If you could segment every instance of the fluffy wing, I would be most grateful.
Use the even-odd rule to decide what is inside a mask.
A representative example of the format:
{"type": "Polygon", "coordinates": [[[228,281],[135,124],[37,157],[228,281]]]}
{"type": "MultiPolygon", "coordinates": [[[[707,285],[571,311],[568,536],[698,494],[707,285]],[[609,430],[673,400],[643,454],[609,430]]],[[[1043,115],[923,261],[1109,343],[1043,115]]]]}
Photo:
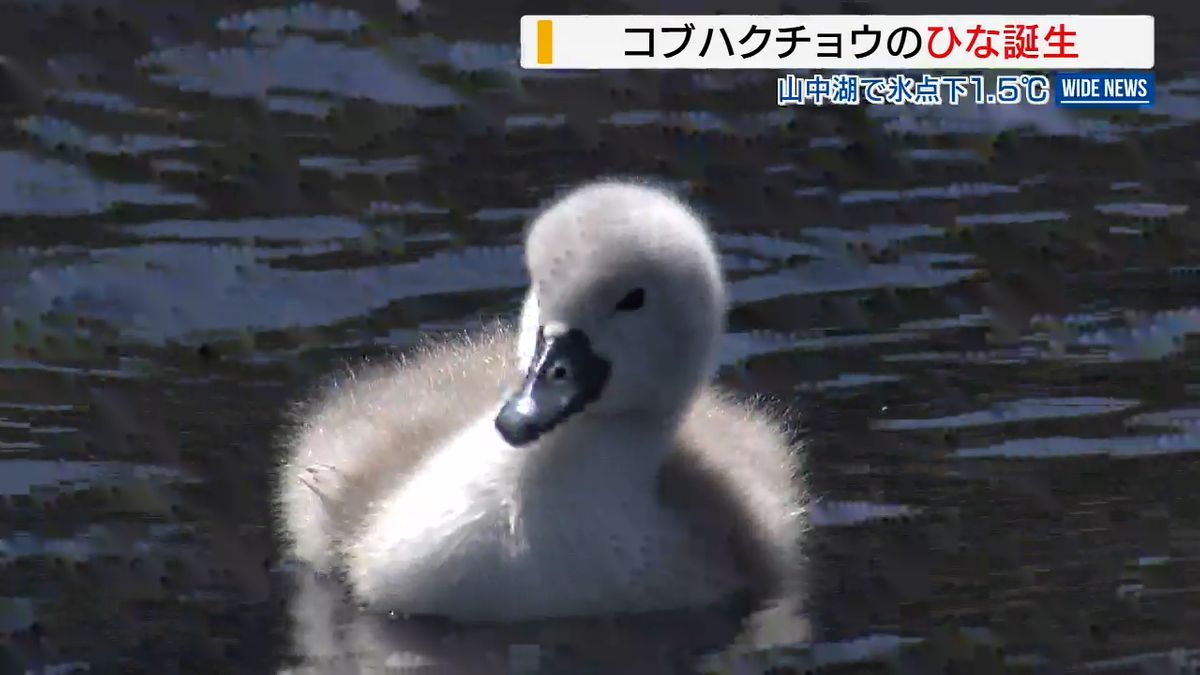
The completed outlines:
{"type": "Polygon", "coordinates": [[[327,385],[318,396],[297,406],[292,415],[293,421],[285,441],[285,457],[279,472],[276,493],[279,520],[289,552],[324,571],[334,563],[339,535],[356,529],[377,495],[401,482],[415,464],[456,431],[485,413],[499,398],[510,377],[516,377],[516,343],[512,330],[499,325],[479,333],[430,343],[391,363],[351,372],[327,385]]]}
{"type": "Polygon", "coordinates": [[[799,582],[802,564],[801,542],[806,524],[804,513],[805,498],[799,444],[791,442],[781,412],[774,411],[762,400],[743,401],[713,386],[702,391],[685,418],[675,446],[660,475],[660,494],[665,504],[686,516],[697,530],[728,550],[757,597],[786,594],[799,582]]]}

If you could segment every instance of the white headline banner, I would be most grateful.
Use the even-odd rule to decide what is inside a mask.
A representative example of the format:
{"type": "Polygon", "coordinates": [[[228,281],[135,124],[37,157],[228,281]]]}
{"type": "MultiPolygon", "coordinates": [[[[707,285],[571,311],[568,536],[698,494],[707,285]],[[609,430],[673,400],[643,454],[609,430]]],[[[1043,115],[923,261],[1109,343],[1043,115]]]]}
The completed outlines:
{"type": "Polygon", "coordinates": [[[833,70],[924,69],[955,70],[992,69],[1056,70],[1103,69],[1152,69],[1154,64],[1154,17],[1143,15],[558,15],[554,16],[524,16],[521,20],[521,64],[522,68],[573,69],[829,69],[833,70]]]}

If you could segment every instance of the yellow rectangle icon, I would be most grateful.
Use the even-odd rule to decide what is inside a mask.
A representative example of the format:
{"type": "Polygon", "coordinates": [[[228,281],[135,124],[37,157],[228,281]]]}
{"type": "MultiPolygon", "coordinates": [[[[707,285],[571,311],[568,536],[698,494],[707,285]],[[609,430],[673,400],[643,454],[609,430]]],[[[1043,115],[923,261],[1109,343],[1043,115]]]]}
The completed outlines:
{"type": "Polygon", "coordinates": [[[537,63],[540,65],[547,65],[552,64],[553,50],[553,20],[537,20],[537,63]]]}

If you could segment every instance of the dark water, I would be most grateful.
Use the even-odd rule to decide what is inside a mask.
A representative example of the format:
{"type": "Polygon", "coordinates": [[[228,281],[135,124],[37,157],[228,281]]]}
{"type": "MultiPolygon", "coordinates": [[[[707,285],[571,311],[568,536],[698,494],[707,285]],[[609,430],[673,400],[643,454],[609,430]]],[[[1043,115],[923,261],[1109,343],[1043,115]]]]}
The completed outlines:
{"type": "MultiPolygon", "coordinates": [[[[351,2],[279,6],[226,2],[1,1],[0,6],[0,651],[0,672],[271,672],[295,659],[292,615],[320,614],[321,602],[288,610],[297,595],[277,557],[265,494],[281,407],[327,371],[412,344],[420,332],[459,329],[515,308],[524,280],[517,246],[525,218],[560,189],[603,173],[653,175],[687,193],[717,227],[735,299],[722,379],[790,401],[807,428],[814,511],[809,636],[784,633],[781,646],[734,646],[703,662],[704,672],[872,672],[949,673],[1028,672],[1195,673],[1200,664],[1200,357],[1193,336],[1200,331],[1200,18],[1184,4],[1024,5],[1008,11],[1140,12],[1158,15],[1158,104],[1143,113],[1077,114],[1046,107],[776,109],[773,73],[527,73],[516,67],[517,16],[549,7],[517,4],[351,2]]],[[[736,12],[868,11],[868,6],[756,4],[736,12]]],[[[615,2],[553,11],[623,11],[615,2]]],[[[531,658],[525,635],[507,665],[531,658]]],[[[902,11],[968,11],[929,4],[902,11]]],[[[656,4],[644,12],[689,10],[656,4]]]]}

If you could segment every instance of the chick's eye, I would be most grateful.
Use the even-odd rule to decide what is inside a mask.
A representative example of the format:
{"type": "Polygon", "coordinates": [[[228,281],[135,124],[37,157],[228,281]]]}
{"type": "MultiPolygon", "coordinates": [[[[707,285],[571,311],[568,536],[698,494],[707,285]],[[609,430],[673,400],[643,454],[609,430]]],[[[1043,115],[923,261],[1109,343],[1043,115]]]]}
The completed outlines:
{"type": "Polygon", "coordinates": [[[616,310],[621,311],[631,311],[639,309],[643,306],[645,299],[644,289],[638,288],[625,295],[616,305],[616,310]]]}

